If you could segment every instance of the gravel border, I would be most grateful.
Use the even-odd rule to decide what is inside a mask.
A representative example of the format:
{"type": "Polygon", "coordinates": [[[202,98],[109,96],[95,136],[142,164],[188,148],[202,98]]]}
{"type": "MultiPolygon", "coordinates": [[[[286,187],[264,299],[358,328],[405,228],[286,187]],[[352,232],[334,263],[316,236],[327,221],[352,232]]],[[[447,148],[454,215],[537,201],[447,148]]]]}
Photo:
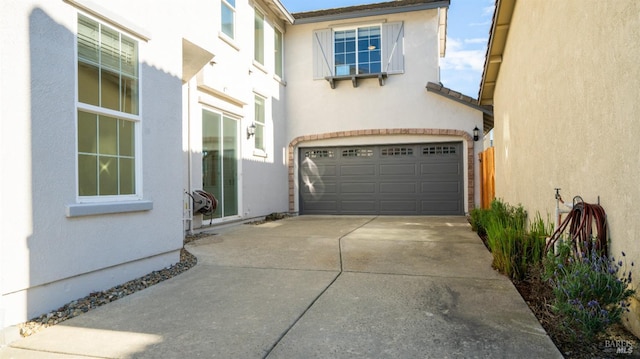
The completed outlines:
{"type": "Polygon", "coordinates": [[[72,301],[58,309],[45,314],[18,325],[20,336],[27,337],[44,329],[60,323],[66,320],[87,312],[95,308],[114,301],[129,295],[176,276],[194,267],[197,263],[197,258],[183,248],[180,253],[180,262],[160,270],[152,272],[142,277],[127,282],[103,291],[90,293],[88,296],[72,301]]]}
{"type": "MultiPolygon", "coordinates": [[[[90,293],[89,295],[72,301],[57,309],[18,325],[19,333],[22,337],[27,337],[42,330],[87,312],[98,307],[129,295],[176,276],[194,267],[197,263],[197,258],[183,248],[180,253],[180,261],[172,266],[153,272],[141,277],[103,291],[90,293]]],[[[248,223],[254,225],[283,219],[293,216],[287,213],[272,213],[261,220],[248,223]]],[[[217,235],[216,233],[206,232],[202,232],[185,236],[183,243],[186,244],[201,238],[217,235]]]]}

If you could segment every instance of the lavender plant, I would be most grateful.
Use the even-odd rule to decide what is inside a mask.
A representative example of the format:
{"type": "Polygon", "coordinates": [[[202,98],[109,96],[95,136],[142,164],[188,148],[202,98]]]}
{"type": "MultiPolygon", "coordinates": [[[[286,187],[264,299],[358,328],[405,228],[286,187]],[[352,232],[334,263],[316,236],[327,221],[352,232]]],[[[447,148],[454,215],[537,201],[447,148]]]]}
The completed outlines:
{"type": "MultiPolygon", "coordinates": [[[[545,276],[552,286],[555,297],[554,309],[568,319],[564,326],[574,338],[583,337],[587,339],[592,339],[599,333],[603,332],[609,325],[620,322],[622,314],[628,310],[629,298],[635,294],[635,290],[629,287],[632,281],[631,270],[627,270],[625,261],[603,256],[594,251],[588,256],[574,257],[568,244],[562,242],[558,248],[557,255],[550,253],[545,261],[545,276]]],[[[623,260],[626,255],[622,252],[623,260]]]]}

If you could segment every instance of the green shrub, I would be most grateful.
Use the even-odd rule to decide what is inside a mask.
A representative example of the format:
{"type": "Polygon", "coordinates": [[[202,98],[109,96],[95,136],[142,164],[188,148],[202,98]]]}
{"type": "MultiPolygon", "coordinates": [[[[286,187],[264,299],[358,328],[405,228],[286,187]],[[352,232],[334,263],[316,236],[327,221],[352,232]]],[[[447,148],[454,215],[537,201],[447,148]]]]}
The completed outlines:
{"type": "Polygon", "coordinates": [[[526,226],[527,220],[527,213],[522,206],[515,207],[503,202],[499,199],[494,199],[491,204],[489,209],[475,209],[470,212],[470,222],[472,227],[481,237],[486,238],[486,244],[493,256],[492,266],[497,270],[513,279],[521,280],[525,276],[531,266],[540,264],[544,255],[545,240],[552,232],[552,225],[544,221],[538,213],[535,219],[531,224],[528,231],[526,226]]]}
{"type": "Polygon", "coordinates": [[[488,212],[487,210],[480,208],[475,208],[470,211],[470,218],[469,222],[470,222],[472,230],[476,232],[481,237],[486,237],[486,229],[487,223],[486,223],[488,212]]]}
{"type": "Polygon", "coordinates": [[[497,199],[491,202],[486,221],[487,245],[493,256],[493,267],[502,273],[514,279],[519,279],[523,277],[526,271],[522,264],[525,260],[521,257],[526,251],[523,245],[526,240],[526,232],[525,228],[527,213],[521,206],[514,207],[497,199]]]}
{"type": "Polygon", "coordinates": [[[518,242],[524,238],[525,234],[522,229],[514,226],[510,226],[498,218],[492,218],[489,222],[487,229],[487,244],[493,256],[493,261],[492,266],[502,273],[512,278],[519,278],[523,275],[518,257],[519,246],[518,242]]]}
{"type": "Polygon", "coordinates": [[[537,265],[542,263],[544,257],[546,241],[549,236],[554,232],[553,224],[547,217],[547,221],[543,220],[539,213],[537,213],[534,219],[530,224],[526,239],[527,241],[524,246],[524,253],[523,258],[527,260],[528,265],[537,265]]]}
{"type": "Polygon", "coordinates": [[[628,300],[636,291],[628,288],[631,283],[631,271],[627,271],[625,263],[621,261],[616,262],[614,258],[608,258],[593,251],[590,256],[577,259],[572,255],[571,247],[565,242],[561,242],[558,247],[557,254],[549,253],[544,261],[545,271],[545,277],[552,286],[555,297],[553,309],[567,319],[563,328],[575,339],[581,337],[588,340],[593,339],[598,333],[602,333],[609,325],[620,322],[622,313],[628,309],[628,300]]]}

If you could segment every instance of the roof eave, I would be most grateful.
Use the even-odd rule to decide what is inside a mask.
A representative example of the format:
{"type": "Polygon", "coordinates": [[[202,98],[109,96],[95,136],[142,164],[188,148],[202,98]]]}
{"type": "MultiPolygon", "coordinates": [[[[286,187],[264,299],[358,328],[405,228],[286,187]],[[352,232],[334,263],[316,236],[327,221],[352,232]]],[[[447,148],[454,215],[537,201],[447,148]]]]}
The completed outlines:
{"type": "Polygon", "coordinates": [[[341,12],[336,14],[329,14],[300,18],[296,18],[294,13],[294,24],[304,24],[351,19],[358,18],[394,14],[408,12],[427,10],[440,8],[449,6],[451,0],[444,0],[422,4],[416,4],[404,6],[397,6],[380,8],[356,10],[349,11],[349,8],[345,8],[345,12],[341,12]]]}
{"type": "Polygon", "coordinates": [[[493,116],[493,112],[491,106],[481,106],[476,99],[465,95],[461,93],[450,89],[440,84],[432,82],[428,82],[426,88],[429,91],[469,107],[482,112],[484,114],[493,116]]]}
{"type": "Polygon", "coordinates": [[[489,40],[485,58],[483,73],[478,96],[479,103],[482,105],[493,105],[493,101],[495,86],[502,61],[503,54],[515,5],[515,0],[497,0],[489,36],[489,40]]]}
{"type": "Polygon", "coordinates": [[[288,22],[289,24],[293,24],[294,23],[294,19],[293,15],[289,12],[281,2],[280,0],[266,0],[266,2],[270,9],[276,13],[282,20],[288,22]]]}

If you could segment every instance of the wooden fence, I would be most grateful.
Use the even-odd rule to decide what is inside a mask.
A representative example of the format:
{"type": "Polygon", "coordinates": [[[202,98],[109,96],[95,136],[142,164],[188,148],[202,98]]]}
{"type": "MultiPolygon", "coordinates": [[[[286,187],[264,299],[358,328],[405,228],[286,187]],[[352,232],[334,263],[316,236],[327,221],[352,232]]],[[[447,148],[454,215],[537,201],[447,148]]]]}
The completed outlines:
{"type": "Polygon", "coordinates": [[[480,166],[481,195],[481,208],[486,209],[490,206],[491,202],[495,197],[495,154],[494,147],[491,147],[479,154],[480,166]]]}

